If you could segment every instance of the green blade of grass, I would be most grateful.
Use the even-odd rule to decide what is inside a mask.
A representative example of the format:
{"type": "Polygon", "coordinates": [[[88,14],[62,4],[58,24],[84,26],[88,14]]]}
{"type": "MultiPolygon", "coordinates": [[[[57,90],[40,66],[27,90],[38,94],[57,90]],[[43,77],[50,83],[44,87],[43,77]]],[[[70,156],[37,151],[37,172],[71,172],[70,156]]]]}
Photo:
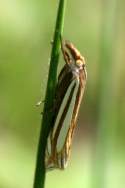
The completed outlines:
{"type": "Polygon", "coordinates": [[[47,139],[51,125],[52,114],[51,109],[52,108],[55,94],[56,81],[57,77],[57,69],[59,57],[60,45],[60,37],[62,34],[63,29],[64,15],[66,3],[66,0],[60,0],[58,10],[56,23],[54,37],[51,54],[50,65],[46,92],[44,109],[43,112],[43,116],[41,126],[40,136],[39,141],[38,148],[36,165],[34,181],[34,188],[44,188],[45,178],[45,163],[44,165],[45,157],[45,152],[47,141],[47,139]]]}
{"type": "Polygon", "coordinates": [[[113,55],[115,36],[114,34],[116,21],[116,8],[117,0],[112,0],[110,1],[104,1],[103,4],[103,11],[102,24],[100,52],[100,57],[99,78],[99,97],[98,102],[99,110],[98,108],[99,114],[98,121],[97,140],[94,153],[94,157],[95,157],[93,161],[94,162],[93,166],[92,181],[92,188],[105,188],[106,179],[107,161],[107,156],[110,146],[111,137],[110,137],[112,129],[112,114],[114,102],[112,96],[111,97],[112,91],[112,86],[111,88],[112,82],[111,77],[113,65],[113,55]]]}

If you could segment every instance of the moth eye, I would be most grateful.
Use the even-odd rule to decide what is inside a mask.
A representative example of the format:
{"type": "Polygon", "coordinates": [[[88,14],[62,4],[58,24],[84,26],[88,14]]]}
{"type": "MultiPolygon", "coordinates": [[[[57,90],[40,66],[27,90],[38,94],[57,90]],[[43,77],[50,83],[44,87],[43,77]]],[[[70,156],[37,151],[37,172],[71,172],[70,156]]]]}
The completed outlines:
{"type": "Polygon", "coordinates": [[[76,59],[76,65],[79,67],[83,66],[83,60],[82,62],[79,58],[77,61],[76,59]]]}

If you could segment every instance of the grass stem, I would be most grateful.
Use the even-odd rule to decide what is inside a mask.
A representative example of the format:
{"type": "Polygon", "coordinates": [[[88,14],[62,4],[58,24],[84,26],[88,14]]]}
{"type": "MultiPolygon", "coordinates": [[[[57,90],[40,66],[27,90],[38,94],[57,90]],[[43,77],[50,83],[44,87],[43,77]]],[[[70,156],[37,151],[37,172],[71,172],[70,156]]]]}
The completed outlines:
{"type": "Polygon", "coordinates": [[[44,188],[45,180],[45,153],[47,141],[47,139],[51,126],[51,122],[52,118],[51,107],[52,109],[55,94],[55,90],[57,79],[57,69],[59,57],[60,45],[60,35],[62,35],[64,19],[64,15],[66,3],[66,0],[60,0],[59,3],[58,11],[57,16],[55,30],[52,48],[51,55],[49,72],[47,86],[45,99],[45,103],[43,112],[43,116],[41,124],[41,128],[39,140],[38,148],[36,165],[34,181],[34,188],[44,188]]]}

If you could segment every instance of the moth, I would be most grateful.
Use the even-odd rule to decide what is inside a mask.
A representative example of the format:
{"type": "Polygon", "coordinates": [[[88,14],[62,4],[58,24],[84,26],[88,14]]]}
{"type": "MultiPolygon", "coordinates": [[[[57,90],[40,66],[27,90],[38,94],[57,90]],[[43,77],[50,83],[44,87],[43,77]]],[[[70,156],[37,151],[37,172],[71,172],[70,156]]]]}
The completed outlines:
{"type": "Polygon", "coordinates": [[[65,62],[65,64],[60,73],[58,77],[58,80],[55,95],[55,99],[53,111],[52,126],[51,130],[48,137],[47,144],[45,161],[45,165],[47,170],[54,169],[65,169],[67,166],[70,156],[72,140],[74,132],[76,127],[76,123],[80,106],[85,87],[87,76],[85,62],[84,58],[73,44],[67,41],[63,42],[61,42],[61,46],[62,52],[65,62]]]}

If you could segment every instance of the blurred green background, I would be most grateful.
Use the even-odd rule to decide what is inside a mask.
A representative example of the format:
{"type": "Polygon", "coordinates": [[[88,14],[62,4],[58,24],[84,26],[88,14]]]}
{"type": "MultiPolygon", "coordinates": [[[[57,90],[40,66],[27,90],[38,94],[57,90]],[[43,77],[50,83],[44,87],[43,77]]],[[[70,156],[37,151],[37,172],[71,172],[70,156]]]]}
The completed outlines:
{"type": "MultiPolygon", "coordinates": [[[[87,66],[88,78],[85,92],[78,119],[78,125],[74,139],[71,158],[68,168],[64,171],[57,170],[47,173],[46,184],[46,188],[66,187],[71,188],[91,188],[95,187],[114,188],[125,188],[125,82],[124,84],[125,76],[125,4],[124,0],[112,0],[108,1],[96,0],[76,0],[78,1],[67,0],[64,31],[64,38],[73,42],[85,57],[87,66]]],[[[0,188],[32,188],[34,172],[41,120],[41,107],[36,109],[35,104],[42,98],[44,100],[51,48],[50,42],[53,36],[58,4],[57,0],[50,1],[50,0],[43,1],[37,0],[0,0],[0,188]]],[[[59,69],[65,64],[61,57],[59,69]]]]}

